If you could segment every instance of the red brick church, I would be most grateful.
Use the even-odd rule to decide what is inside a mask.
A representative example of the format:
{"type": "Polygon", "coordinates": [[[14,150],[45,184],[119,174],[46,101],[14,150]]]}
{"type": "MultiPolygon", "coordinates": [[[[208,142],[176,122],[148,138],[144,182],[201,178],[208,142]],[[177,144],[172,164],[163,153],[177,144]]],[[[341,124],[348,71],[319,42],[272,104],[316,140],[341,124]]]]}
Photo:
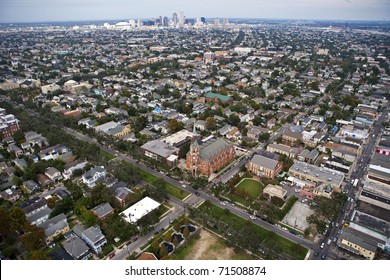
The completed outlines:
{"type": "Polygon", "coordinates": [[[233,145],[224,139],[211,139],[201,145],[200,145],[196,136],[191,139],[191,143],[190,150],[186,156],[186,166],[190,171],[193,176],[198,176],[196,175],[202,174],[206,176],[210,176],[214,172],[219,170],[227,165],[233,161],[235,157],[235,150],[233,145]]]}

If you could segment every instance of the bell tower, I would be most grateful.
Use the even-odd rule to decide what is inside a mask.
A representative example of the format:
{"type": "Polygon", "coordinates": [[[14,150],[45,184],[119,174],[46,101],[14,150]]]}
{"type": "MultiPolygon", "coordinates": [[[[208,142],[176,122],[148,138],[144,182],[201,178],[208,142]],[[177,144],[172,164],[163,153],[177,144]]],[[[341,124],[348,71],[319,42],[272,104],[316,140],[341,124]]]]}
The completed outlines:
{"type": "Polygon", "coordinates": [[[192,175],[192,176],[196,176],[197,174],[198,167],[200,154],[200,149],[197,137],[195,125],[194,123],[193,133],[192,140],[191,138],[190,155],[190,171],[192,175]]]}

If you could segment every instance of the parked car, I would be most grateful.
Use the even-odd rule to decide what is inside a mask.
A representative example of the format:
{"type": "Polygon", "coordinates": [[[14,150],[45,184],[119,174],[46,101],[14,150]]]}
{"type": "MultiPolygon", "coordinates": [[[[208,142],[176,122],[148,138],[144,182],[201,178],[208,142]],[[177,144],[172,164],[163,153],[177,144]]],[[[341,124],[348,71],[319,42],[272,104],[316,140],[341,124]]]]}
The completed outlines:
{"type": "Polygon", "coordinates": [[[320,246],[321,249],[323,249],[325,245],[324,241],[320,246]]]}

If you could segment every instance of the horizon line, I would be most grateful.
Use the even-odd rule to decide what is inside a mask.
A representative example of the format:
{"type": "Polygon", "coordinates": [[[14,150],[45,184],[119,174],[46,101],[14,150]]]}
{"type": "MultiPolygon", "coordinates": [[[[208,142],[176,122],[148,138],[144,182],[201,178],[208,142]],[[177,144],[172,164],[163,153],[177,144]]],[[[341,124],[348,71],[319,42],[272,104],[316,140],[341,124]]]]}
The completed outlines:
{"type": "MultiPolygon", "coordinates": [[[[325,21],[346,22],[390,22],[390,19],[381,19],[383,20],[375,19],[311,19],[289,18],[259,18],[247,17],[249,18],[243,17],[203,17],[209,19],[234,19],[239,20],[237,19],[244,20],[277,20],[282,21],[280,20],[289,21],[325,21]]],[[[78,22],[101,21],[128,21],[136,18],[130,18],[126,19],[120,18],[122,19],[85,19],[59,20],[37,21],[24,21],[10,22],[12,21],[6,22],[0,22],[0,24],[15,24],[44,23],[67,23],[78,22]]],[[[135,19],[137,20],[139,19],[144,20],[152,20],[158,17],[154,17],[144,18],[140,17],[135,19]]],[[[195,19],[199,17],[188,17],[188,19],[195,19]]]]}

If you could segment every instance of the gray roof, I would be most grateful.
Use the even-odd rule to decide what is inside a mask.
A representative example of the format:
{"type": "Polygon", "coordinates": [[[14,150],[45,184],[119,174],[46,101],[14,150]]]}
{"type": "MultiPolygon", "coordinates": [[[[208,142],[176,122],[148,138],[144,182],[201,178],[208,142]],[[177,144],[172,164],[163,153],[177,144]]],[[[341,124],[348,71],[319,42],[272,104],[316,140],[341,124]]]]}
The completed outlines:
{"type": "Polygon", "coordinates": [[[80,224],[76,224],[72,229],[72,230],[77,236],[81,237],[83,231],[85,231],[85,228],[80,224]]]}
{"type": "Polygon", "coordinates": [[[359,231],[353,229],[349,227],[346,227],[342,232],[340,236],[340,239],[342,239],[350,241],[350,242],[359,246],[366,249],[367,250],[375,252],[377,248],[379,243],[384,244],[385,242],[381,240],[365,234],[359,231]]]}
{"type": "Polygon", "coordinates": [[[319,153],[317,149],[313,149],[308,155],[307,158],[313,160],[318,157],[319,153]]]}
{"type": "Polygon", "coordinates": [[[56,232],[58,230],[60,230],[68,226],[68,224],[66,216],[62,213],[50,219],[39,225],[39,227],[43,228],[45,232],[46,237],[50,236],[56,232]]]}
{"type": "Polygon", "coordinates": [[[102,166],[97,166],[84,173],[83,176],[84,178],[88,179],[93,177],[97,172],[101,173],[105,172],[105,168],[102,166]]]}
{"type": "Polygon", "coordinates": [[[106,238],[105,237],[101,231],[100,227],[98,226],[93,227],[93,226],[82,232],[82,236],[86,239],[90,240],[93,243],[95,243],[104,238],[106,238]]]}
{"type": "Polygon", "coordinates": [[[180,152],[179,151],[179,149],[175,147],[169,145],[160,140],[153,140],[146,143],[142,146],[143,149],[148,151],[159,156],[164,157],[162,158],[167,158],[174,153],[180,152]]]}
{"type": "Polygon", "coordinates": [[[251,163],[265,168],[270,170],[274,170],[278,163],[278,161],[271,159],[261,155],[256,155],[258,154],[254,155],[252,159],[251,158],[251,163]]]}
{"type": "Polygon", "coordinates": [[[27,206],[23,207],[21,207],[25,214],[31,213],[33,211],[44,206],[47,206],[47,203],[45,199],[40,199],[31,203],[28,203],[27,206]]]}
{"type": "Polygon", "coordinates": [[[91,209],[99,218],[103,217],[112,211],[113,211],[113,209],[109,203],[103,203],[97,206],[92,209],[91,209]]]}
{"type": "Polygon", "coordinates": [[[76,236],[73,235],[73,236],[63,242],[62,245],[67,252],[73,257],[76,259],[80,258],[80,257],[89,252],[89,248],[86,244],[80,237],[76,236]]]}
{"type": "Polygon", "coordinates": [[[49,215],[52,211],[52,209],[48,208],[44,208],[46,209],[43,209],[32,215],[28,217],[27,216],[27,220],[31,223],[38,220],[43,217],[49,215]]]}
{"type": "Polygon", "coordinates": [[[211,139],[209,140],[205,143],[200,146],[200,158],[206,161],[210,160],[212,157],[218,154],[227,148],[228,147],[233,145],[225,140],[225,139],[220,138],[218,139],[211,139]]]}
{"type": "Polygon", "coordinates": [[[344,175],[338,172],[321,167],[320,167],[303,162],[297,161],[291,166],[290,170],[292,170],[295,172],[303,174],[307,174],[311,176],[319,178],[318,179],[318,181],[327,182],[328,184],[332,184],[338,186],[340,186],[344,178],[344,175]]]}
{"type": "Polygon", "coordinates": [[[46,175],[47,173],[47,175],[52,177],[56,174],[54,173],[59,173],[61,172],[57,169],[53,167],[49,167],[45,172],[46,175]]]}
{"type": "Polygon", "coordinates": [[[373,165],[378,165],[385,168],[390,169],[390,158],[386,155],[378,153],[374,153],[374,154],[371,160],[370,164],[373,165]]]}
{"type": "Polygon", "coordinates": [[[120,187],[116,189],[114,193],[114,196],[119,199],[122,200],[131,192],[132,192],[131,190],[126,187],[120,187]]]}

